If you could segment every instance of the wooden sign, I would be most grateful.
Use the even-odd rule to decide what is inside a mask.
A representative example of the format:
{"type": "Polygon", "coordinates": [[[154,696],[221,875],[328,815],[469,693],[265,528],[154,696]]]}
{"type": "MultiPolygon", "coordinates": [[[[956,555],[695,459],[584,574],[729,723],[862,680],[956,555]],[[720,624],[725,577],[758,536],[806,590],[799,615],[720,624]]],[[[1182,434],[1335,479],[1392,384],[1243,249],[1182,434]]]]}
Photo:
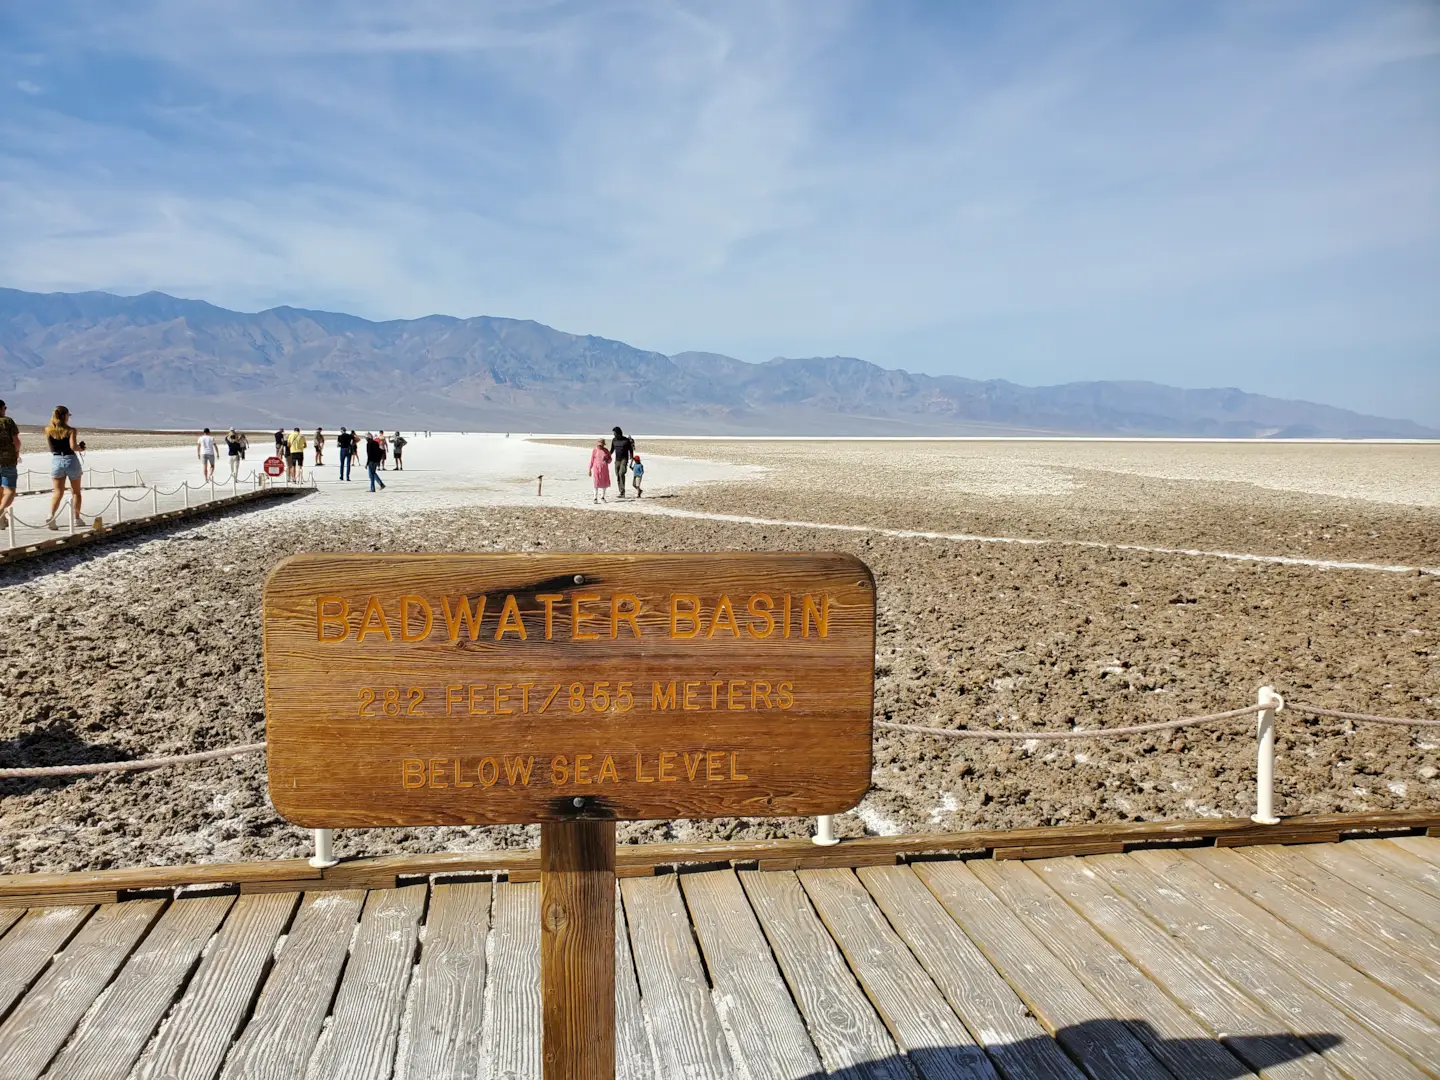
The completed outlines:
{"type": "Polygon", "coordinates": [[[875,609],[874,579],[863,562],[844,554],[728,554],[300,555],[280,563],[266,583],[263,606],[269,784],[272,801],[285,818],[308,827],[410,826],[738,816],[799,816],[840,812],[857,804],[870,783],[875,609]]]}

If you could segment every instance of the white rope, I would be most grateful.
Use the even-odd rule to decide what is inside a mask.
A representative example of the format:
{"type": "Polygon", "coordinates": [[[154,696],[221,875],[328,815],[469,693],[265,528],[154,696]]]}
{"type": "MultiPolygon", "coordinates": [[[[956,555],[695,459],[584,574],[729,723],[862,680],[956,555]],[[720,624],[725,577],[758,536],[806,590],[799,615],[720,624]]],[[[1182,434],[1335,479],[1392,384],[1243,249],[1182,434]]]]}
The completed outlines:
{"type": "Polygon", "coordinates": [[[989,731],[970,729],[950,729],[876,721],[873,725],[878,728],[957,738],[1027,741],[1032,740],[1061,740],[1128,736],[1153,731],[1168,730],[1238,718],[1261,712],[1262,706],[1253,705],[1227,712],[1130,726],[1102,729],[1074,729],[1067,731],[1033,731],[1023,732],[989,731]]]}
{"type": "Polygon", "coordinates": [[[1288,702],[1285,707],[1291,711],[1297,711],[1317,716],[1343,719],[1358,722],[1397,726],[1440,726],[1440,719],[1413,719],[1389,717],[1367,714],[1336,711],[1302,703],[1288,702]]]}
{"type": "Polygon", "coordinates": [[[264,750],[267,743],[259,742],[188,754],[130,761],[103,762],[99,763],[28,768],[10,768],[0,769],[0,779],[34,777],[84,775],[155,768],[176,764],[186,764],[229,757],[264,750]]]}

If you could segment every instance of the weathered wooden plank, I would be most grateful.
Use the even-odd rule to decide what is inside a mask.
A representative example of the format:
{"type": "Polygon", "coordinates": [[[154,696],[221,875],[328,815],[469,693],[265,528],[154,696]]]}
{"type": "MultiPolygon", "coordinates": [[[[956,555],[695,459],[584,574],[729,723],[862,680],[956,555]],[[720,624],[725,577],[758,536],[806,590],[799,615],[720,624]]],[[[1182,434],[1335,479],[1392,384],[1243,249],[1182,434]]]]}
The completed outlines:
{"type": "Polygon", "coordinates": [[[0,897],[22,897],[39,894],[93,890],[106,891],[133,890],[203,884],[238,884],[242,882],[281,879],[320,878],[321,870],[310,867],[306,859],[288,859],[234,863],[126,868],[97,871],[51,872],[0,876],[0,897]]]}
{"type": "Polygon", "coordinates": [[[909,1071],[899,1058],[897,1048],[814,910],[794,873],[743,871],[738,874],[795,1001],[805,1019],[824,1066],[830,1072],[862,1080],[910,1080],[909,1071]]]}
{"type": "Polygon", "coordinates": [[[0,908],[0,939],[3,939],[3,935],[24,916],[25,908],[0,908]]]}
{"type": "Polygon", "coordinates": [[[792,1080],[819,1075],[823,1068],[733,869],[680,875],[680,881],[714,989],[716,1004],[751,1080],[792,1080]]]}
{"type": "Polygon", "coordinates": [[[1027,867],[976,860],[969,868],[1094,995],[1115,1017],[1126,1018],[1131,1031],[1164,1066],[1189,1080],[1232,1080],[1247,1070],[1216,1038],[1220,1032],[1203,1025],[1168,996],[1027,867]]]}
{"type": "Polygon", "coordinates": [[[437,885],[432,888],[419,964],[414,975],[411,1001],[395,1075],[398,1080],[430,1080],[436,1076],[475,1079],[482,1075],[482,1038],[484,1027],[484,988],[492,886],[487,881],[437,885]]]}
{"type": "Polygon", "coordinates": [[[1428,835],[1424,836],[1390,837],[1390,841],[1405,850],[1435,865],[1440,867],[1440,838],[1428,835]]]}
{"type": "Polygon", "coordinates": [[[860,869],[858,878],[975,1039],[1007,1077],[1041,1080],[1078,1080],[1083,1075],[1037,1021],[1007,982],[1000,976],[909,867],[860,869]]]}
{"type": "Polygon", "coordinates": [[[1440,898],[1440,867],[1385,839],[1351,841],[1347,844],[1371,861],[1397,875],[1410,884],[1440,898]]]}
{"type": "Polygon", "coordinates": [[[253,1014],[225,1062],[222,1076],[227,1080],[301,1080],[325,1020],[348,953],[351,938],[365,898],[365,893],[327,891],[305,895],[300,909],[262,991],[253,1014]]]}
{"type": "Polygon", "coordinates": [[[625,879],[621,888],[642,999],[649,1022],[660,1075],[699,1079],[712,1077],[726,1080],[736,1074],[690,927],[688,915],[673,874],[658,877],[625,879]]]}
{"type": "Polygon", "coordinates": [[[1284,959],[1275,959],[1257,940],[1266,930],[1229,910],[1227,902],[1234,890],[1206,878],[1192,862],[1183,867],[1195,872],[1187,877],[1167,872],[1163,865],[1154,870],[1135,853],[1124,856],[1100,856],[1085,860],[1087,867],[1103,874],[1113,887],[1228,978],[1258,998],[1279,1015],[1285,1015],[1313,1046],[1327,1038],[1338,1039],[1326,1052],[1327,1059],[1355,1080],[1381,1080],[1424,1076],[1417,1063],[1374,1032],[1372,1028],[1303,981],[1284,959]]]}
{"type": "Polygon", "coordinates": [[[1074,843],[1036,844],[1021,846],[1005,846],[997,847],[993,850],[992,857],[997,860],[1030,860],[1072,855],[1076,856],[1114,852],[1123,852],[1125,848],[1124,843],[1115,841],[1092,841],[1083,843],[1074,843]]]}
{"type": "Polygon", "coordinates": [[[1087,990],[971,872],[966,864],[958,863],[916,863],[915,872],[1001,975],[1005,977],[1043,1025],[1092,1076],[1158,1079],[1170,1075],[1121,1022],[1087,990]]]}
{"type": "Polygon", "coordinates": [[[291,919],[299,899],[299,894],[239,898],[164,1027],[146,1050],[135,1073],[135,1080],[214,1080],[271,963],[277,939],[291,919]]]}
{"type": "Polygon", "coordinates": [[[1268,1012],[1259,1002],[1175,938],[1164,931],[1129,900],[1113,890],[1105,879],[1081,859],[1059,859],[1034,863],[1028,868],[1102,933],[1110,943],[1214,1032],[1234,1054],[1263,1076],[1275,1080],[1320,1080],[1338,1075],[1319,1055],[1331,1045],[1328,1039],[1317,1039],[1315,1046],[1303,1041],[1284,1007],[1268,1012]]]}
{"type": "Polygon", "coordinates": [[[171,904],[84,1018],[45,1075],[54,1080],[105,1080],[125,1077],[171,1005],[200,953],[231,907],[233,896],[215,896],[180,900],[171,904]]]}
{"type": "Polygon", "coordinates": [[[926,1080],[995,1080],[994,1067],[878,908],[850,869],[802,871],[799,875],[801,884],[896,1043],[926,1080]]]}
{"type": "Polygon", "coordinates": [[[22,912],[27,909],[50,907],[65,907],[77,905],[91,905],[112,904],[118,902],[119,894],[114,890],[58,891],[57,892],[27,894],[21,897],[0,898],[0,904],[6,910],[22,912]]]}
{"type": "Polygon", "coordinates": [[[39,908],[23,914],[22,918],[0,942],[0,1019],[7,1015],[12,1007],[94,910],[90,905],[68,907],[39,908]]]}
{"type": "Polygon", "coordinates": [[[166,906],[164,901],[136,901],[99,909],[51,962],[50,966],[0,1026],[0,1076],[10,1080],[32,1080],[40,1075],[87,1011],[166,906]]]}
{"type": "Polygon", "coordinates": [[[650,1080],[658,1074],[647,1031],[630,943],[629,931],[618,883],[615,894],[616,910],[615,960],[616,968],[616,1080],[650,1080]]]}
{"type": "Polygon", "coordinates": [[[1297,876],[1281,877],[1261,865],[1232,852],[1213,850],[1189,853],[1206,870],[1310,939],[1435,1019],[1440,1011],[1440,973],[1434,965],[1437,954],[1430,943],[1421,940],[1428,932],[1416,924],[1393,933],[1346,904],[1341,882],[1313,884],[1297,876]]]}
{"type": "Polygon", "coordinates": [[[368,894],[350,956],[334,1002],[331,1019],[317,1045],[313,1064],[307,1073],[308,1080],[387,1080],[392,1075],[399,1028],[417,945],[419,927],[429,888],[425,883],[368,894]]]}
{"type": "Polygon", "coordinates": [[[486,1075],[493,1080],[528,1080],[541,1075],[540,917],[539,884],[500,884],[495,886],[485,1003],[485,1045],[490,1060],[486,1075]]]}
{"type": "Polygon", "coordinates": [[[1437,923],[1437,904],[1433,896],[1357,855],[1337,845],[1299,849],[1302,856],[1376,898],[1395,910],[1426,926],[1435,927],[1437,923]]]}
{"type": "Polygon", "coordinates": [[[1355,929],[1405,954],[1414,956],[1433,969],[1440,960],[1440,933],[1436,932],[1433,921],[1428,925],[1408,917],[1352,883],[1304,856],[1304,849],[1257,847],[1243,851],[1243,857],[1271,877],[1282,880],[1293,889],[1305,891],[1315,902],[1335,911],[1337,916],[1346,918],[1355,929]]]}
{"type": "Polygon", "coordinates": [[[1248,931],[1257,946],[1275,962],[1291,970],[1333,1004],[1352,1015],[1417,1062],[1440,1062],[1440,1025],[1307,938],[1292,927],[1211,874],[1181,852],[1150,851],[1131,856],[1169,881],[1193,890],[1193,895],[1204,897],[1207,911],[1248,931]]]}

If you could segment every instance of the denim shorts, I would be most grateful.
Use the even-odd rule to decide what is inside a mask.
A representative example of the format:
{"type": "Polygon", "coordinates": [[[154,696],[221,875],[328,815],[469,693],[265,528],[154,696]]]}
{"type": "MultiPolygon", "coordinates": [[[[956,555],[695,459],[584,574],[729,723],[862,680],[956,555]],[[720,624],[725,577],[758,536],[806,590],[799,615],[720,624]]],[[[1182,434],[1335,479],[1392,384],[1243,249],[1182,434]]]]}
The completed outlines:
{"type": "Polygon", "coordinates": [[[0,466],[0,488],[9,488],[13,490],[18,489],[18,466],[0,466]]]}
{"type": "Polygon", "coordinates": [[[75,481],[81,480],[83,475],[81,462],[76,454],[52,454],[51,479],[69,479],[75,481]]]}

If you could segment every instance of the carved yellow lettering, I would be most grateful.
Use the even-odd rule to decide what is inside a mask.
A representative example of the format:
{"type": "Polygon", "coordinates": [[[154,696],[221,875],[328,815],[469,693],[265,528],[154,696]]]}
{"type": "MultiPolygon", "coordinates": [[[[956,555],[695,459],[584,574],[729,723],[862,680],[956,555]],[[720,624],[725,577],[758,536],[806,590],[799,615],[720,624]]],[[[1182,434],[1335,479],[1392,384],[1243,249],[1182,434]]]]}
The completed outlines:
{"type": "Polygon", "coordinates": [[[744,711],[745,707],[743,699],[743,688],[745,684],[743,681],[731,680],[728,685],[727,697],[728,701],[728,709],[732,711],[744,711]]]}
{"type": "Polygon", "coordinates": [[[442,782],[440,778],[443,774],[448,759],[433,759],[429,762],[430,770],[430,787],[443,788],[450,787],[447,783],[442,782]]]}
{"type": "Polygon", "coordinates": [[[401,598],[401,630],[400,635],[402,642],[412,643],[424,640],[430,633],[433,627],[433,611],[428,602],[424,598],[414,595],[406,595],[401,598]],[[423,629],[413,635],[410,631],[410,610],[413,606],[423,609],[424,615],[423,629]]]}
{"type": "Polygon", "coordinates": [[[527,639],[527,633],[514,595],[507,595],[503,607],[495,635],[495,641],[502,640],[505,633],[510,632],[517,633],[522,641],[527,639]]]}
{"type": "Polygon", "coordinates": [[[779,709],[784,710],[790,709],[794,705],[793,687],[792,683],[788,681],[782,681],[777,688],[777,700],[779,709]]]}
{"type": "Polygon", "coordinates": [[[809,637],[811,623],[813,619],[818,635],[822,639],[828,635],[828,625],[830,602],[829,596],[821,597],[818,602],[816,598],[808,594],[803,597],[801,618],[802,624],[802,637],[809,637]]]}
{"type": "Polygon", "coordinates": [[[672,771],[677,753],[670,751],[662,751],[659,756],[658,778],[662,782],[676,782],[678,778],[672,771]]]}
{"type": "Polygon", "coordinates": [[[685,751],[683,757],[688,779],[693,782],[695,779],[699,768],[705,757],[704,751],[694,754],[685,751]]]}
{"type": "Polygon", "coordinates": [[[458,642],[462,621],[472,641],[478,641],[480,630],[488,599],[484,594],[477,599],[473,612],[465,596],[457,597],[458,608],[452,612],[450,598],[446,597],[442,598],[442,613],[446,624],[449,641],[453,643],[458,642]]]}
{"type": "Polygon", "coordinates": [[[676,708],[677,686],[675,681],[671,681],[663,690],[659,682],[654,682],[652,690],[652,710],[672,710],[676,708]]]}
{"type": "Polygon", "coordinates": [[[513,688],[512,684],[497,684],[494,691],[494,700],[493,704],[494,712],[498,715],[513,714],[514,710],[505,706],[509,703],[510,698],[507,692],[513,688]]]}
{"type": "Polygon", "coordinates": [[[483,699],[487,688],[485,684],[472,684],[469,688],[469,712],[474,715],[489,715],[488,711],[483,706],[483,699]]]}
{"type": "Polygon", "coordinates": [[[535,757],[530,756],[523,760],[518,756],[510,760],[505,760],[505,766],[507,781],[511,786],[515,786],[518,780],[521,785],[528,786],[535,757]]]}
{"type": "Polygon", "coordinates": [[[738,638],[740,633],[732,603],[727,595],[721,595],[712,618],[712,622],[706,635],[707,639],[713,638],[718,629],[728,629],[734,637],[738,638]]]}
{"type": "Polygon", "coordinates": [[[409,789],[423,787],[426,782],[426,772],[425,761],[418,759],[404,759],[402,763],[402,784],[404,788],[409,789]]]}
{"type": "Polygon", "coordinates": [[[643,769],[643,755],[637,752],[636,757],[636,778],[638,783],[651,783],[655,782],[655,776],[645,776],[643,769]]]}
{"type": "Polygon", "coordinates": [[[593,759],[593,754],[577,754],[575,761],[574,779],[576,784],[589,784],[592,782],[589,775],[589,762],[593,759]]]}
{"type": "Polygon", "coordinates": [[[707,782],[724,781],[725,777],[723,772],[724,760],[724,752],[712,751],[707,753],[707,782]]]}
{"type": "Polygon", "coordinates": [[[607,779],[618,784],[619,780],[618,775],[614,761],[611,755],[606,754],[603,759],[597,782],[603,784],[607,779]]]}
{"type": "Polygon", "coordinates": [[[629,624],[632,634],[638,639],[642,636],[638,624],[638,615],[641,609],[641,603],[638,597],[632,594],[615,594],[611,599],[610,628],[610,637],[618,640],[618,628],[621,621],[629,624]],[[622,604],[629,606],[622,608],[622,604]]]}
{"type": "Polygon", "coordinates": [[[552,758],[551,767],[551,783],[555,785],[565,785],[569,779],[569,765],[567,757],[561,755],[552,758]]]}
{"type": "Polygon", "coordinates": [[[700,682],[688,682],[683,685],[685,685],[685,693],[683,705],[683,709],[689,711],[697,711],[701,709],[701,705],[693,699],[698,690],[700,682]]]}
{"type": "Polygon", "coordinates": [[[446,715],[454,715],[454,707],[457,701],[463,699],[465,687],[459,684],[451,684],[446,686],[446,715]]]}
{"type": "Polygon", "coordinates": [[[344,641],[349,633],[348,616],[349,612],[348,601],[339,596],[321,596],[316,599],[317,641],[331,643],[344,641]],[[339,631],[338,637],[327,633],[327,628],[338,627],[339,631]],[[338,611],[333,614],[326,613],[327,606],[338,606],[338,611]]]}
{"type": "Polygon", "coordinates": [[[535,599],[543,605],[544,613],[544,631],[546,640],[552,640],[553,633],[554,604],[563,600],[563,594],[538,594],[535,599]]]}
{"type": "Polygon", "coordinates": [[[522,695],[522,713],[528,713],[529,701],[529,691],[534,688],[535,683],[523,683],[518,685],[522,695]]]}
{"type": "Polygon", "coordinates": [[[773,634],[775,627],[775,620],[773,614],[774,601],[770,595],[761,593],[753,595],[748,604],[749,614],[755,618],[747,626],[748,633],[754,638],[766,638],[773,634]],[[762,620],[757,628],[757,620],[762,620]]]}
{"type": "Polygon", "coordinates": [[[578,594],[572,594],[571,604],[572,640],[598,640],[600,635],[596,632],[581,631],[581,626],[586,622],[596,617],[593,613],[582,613],[580,605],[585,602],[600,600],[599,594],[578,594]]]}
{"type": "Polygon", "coordinates": [[[735,751],[730,753],[730,774],[729,779],[732,781],[744,781],[749,779],[748,775],[738,773],[738,755],[735,751]]]}
{"type": "Polygon", "coordinates": [[[357,635],[357,641],[363,643],[367,634],[379,632],[383,634],[387,641],[394,641],[393,636],[381,606],[378,596],[371,595],[368,600],[360,629],[357,635]],[[378,622],[378,626],[372,626],[372,621],[378,622]]]}
{"type": "Polygon", "coordinates": [[[499,777],[499,765],[493,757],[486,757],[479,763],[478,774],[481,783],[488,788],[494,786],[499,777]]]}
{"type": "Polygon", "coordinates": [[[784,598],[783,613],[783,627],[782,638],[789,638],[791,633],[792,597],[787,593],[784,598]]]}
{"type": "Polygon", "coordinates": [[[699,604],[699,596],[690,594],[675,594],[671,596],[669,615],[669,637],[674,638],[693,638],[700,632],[699,604]],[[690,629],[685,631],[680,630],[679,625],[682,619],[692,624],[690,629]],[[680,609],[682,604],[688,605],[685,610],[680,609]]]}
{"type": "Polygon", "coordinates": [[[757,701],[763,701],[765,709],[769,709],[773,707],[771,703],[771,685],[768,681],[756,680],[751,686],[751,709],[757,708],[757,701]]]}
{"type": "Polygon", "coordinates": [[[712,695],[711,709],[714,710],[718,709],[719,689],[724,684],[722,680],[716,680],[709,683],[712,695]]]}
{"type": "Polygon", "coordinates": [[[473,782],[463,780],[461,771],[462,765],[461,759],[457,758],[454,763],[454,786],[458,788],[467,788],[475,786],[473,782]]]}

